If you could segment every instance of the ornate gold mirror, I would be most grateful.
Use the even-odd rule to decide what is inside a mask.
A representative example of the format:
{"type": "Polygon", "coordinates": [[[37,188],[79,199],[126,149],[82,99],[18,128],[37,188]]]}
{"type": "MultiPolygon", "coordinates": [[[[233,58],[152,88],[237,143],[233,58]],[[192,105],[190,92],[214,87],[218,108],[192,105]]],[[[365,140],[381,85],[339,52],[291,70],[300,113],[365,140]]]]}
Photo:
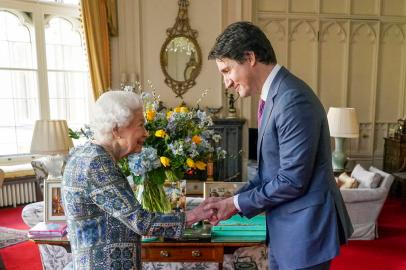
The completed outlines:
{"type": "Polygon", "coordinates": [[[160,58],[161,68],[165,77],[165,82],[175,93],[177,97],[183,98],[182,96],[192,87],[196,84],[195,80],[200,72],[202,63],[201,51],[196,39],[197,37],[197,31],[192,29],[189,24],[188,13],[187,9],[189,4],[189,0],[178,0],[179,10],[174,26],[166,30],[168,36],[161,49],[160,58]]]}

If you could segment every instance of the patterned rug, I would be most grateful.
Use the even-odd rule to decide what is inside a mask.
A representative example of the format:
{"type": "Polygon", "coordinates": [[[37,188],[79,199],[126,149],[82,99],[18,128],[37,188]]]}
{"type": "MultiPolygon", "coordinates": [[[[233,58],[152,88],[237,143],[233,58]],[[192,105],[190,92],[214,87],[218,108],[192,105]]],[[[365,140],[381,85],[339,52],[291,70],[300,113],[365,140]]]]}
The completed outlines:
{"type": "Polygon", "coordinates": [[[0,227],[0,248],[2,248],[16,244],[28,240],[27,231],[25,230],[18,230],[4,227],[0,227]]]}

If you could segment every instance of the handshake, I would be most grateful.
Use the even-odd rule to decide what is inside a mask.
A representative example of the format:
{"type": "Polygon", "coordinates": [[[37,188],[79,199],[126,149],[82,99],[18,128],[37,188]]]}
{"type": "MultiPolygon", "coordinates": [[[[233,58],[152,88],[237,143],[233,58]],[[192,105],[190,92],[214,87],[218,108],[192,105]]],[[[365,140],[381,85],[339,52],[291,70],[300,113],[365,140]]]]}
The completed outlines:
{"type": "Polygon", "coordinates": [[[228,219],[232,216],[236,214],[238,211],[234,204],[233,197],[225,198],[215,197],[211,197],[206,199],[198,206],[190,211],[186,211],[186,226],[189,227],[193,224],[202,220],[207,220],[213,225],[217,225],[220,221],[228,219]]]}

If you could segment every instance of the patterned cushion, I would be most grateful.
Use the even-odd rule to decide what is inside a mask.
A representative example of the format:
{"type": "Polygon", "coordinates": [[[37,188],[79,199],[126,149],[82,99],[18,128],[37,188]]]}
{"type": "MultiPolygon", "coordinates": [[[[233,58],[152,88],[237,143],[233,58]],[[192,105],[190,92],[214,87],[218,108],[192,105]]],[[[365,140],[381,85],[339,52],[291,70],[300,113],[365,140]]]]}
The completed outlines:
{"type": "Polygon", "coordinates": [[[347,188],[357,188],[359,184],[359,183],[356,179],[349,176],[344,172],[345,173],[340,174],[340,175],[337,179],[337,184],[340,189],[347,188]]]}
{"type": "Polygon", "coordinates": [[[26,224],[30,227],[34,226],[38,223],[42,221],[44,221],[44,201],[39,201],[41,202],[37,202],[29,204],[24,207],[22,211],[22,218],[25,224],[26,224]]]}
{"type": "Polygon", "coordinates": [[[256,245],[258,246],[240,248],[235,251],[233,255],[234,257],[234,268],[236,269],[241,268],[239,269],[244,269],[244,265],[243,267],[242,264],[237,264],[240,262],[250,262],[255,263],[258,270],[268,270],[268,257],[267,248],[266,246],[262,244],[263,245],[256,245]],[[238,265],[242,265],[239,268],[238,265]]]}

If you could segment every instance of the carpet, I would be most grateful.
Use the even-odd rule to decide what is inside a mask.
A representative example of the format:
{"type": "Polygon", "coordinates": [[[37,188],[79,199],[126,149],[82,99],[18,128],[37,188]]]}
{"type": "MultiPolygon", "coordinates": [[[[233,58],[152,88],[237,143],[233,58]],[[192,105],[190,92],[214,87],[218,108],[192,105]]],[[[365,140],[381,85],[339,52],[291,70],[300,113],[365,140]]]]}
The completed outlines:
{"type": "Polygon", "coordinates": [[[4,227],[0,227],[0,248],[3,248],[28,240],[27,231],[28,230],[18,230],[4,227]]]}

